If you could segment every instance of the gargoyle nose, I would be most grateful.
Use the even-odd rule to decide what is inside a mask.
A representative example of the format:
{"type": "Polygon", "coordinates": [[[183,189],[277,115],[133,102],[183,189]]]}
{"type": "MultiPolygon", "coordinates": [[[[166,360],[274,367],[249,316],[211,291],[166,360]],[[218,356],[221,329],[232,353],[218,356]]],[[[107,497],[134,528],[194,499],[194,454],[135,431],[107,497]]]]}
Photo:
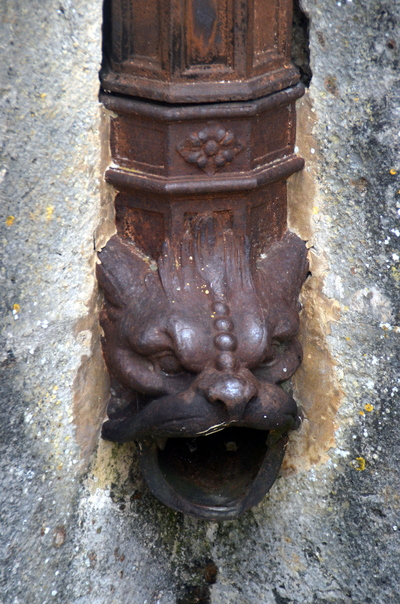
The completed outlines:
{"type": "Polygon", "coordinates": [[[206,389],[205,393],[209,401],[213,403],[223,403],[229,412],[230,416],[236,419],[240,419],[247,404],[258,392],[254,384],[243,379],[231,376],[226,376],[219,379],[206,389]]]}

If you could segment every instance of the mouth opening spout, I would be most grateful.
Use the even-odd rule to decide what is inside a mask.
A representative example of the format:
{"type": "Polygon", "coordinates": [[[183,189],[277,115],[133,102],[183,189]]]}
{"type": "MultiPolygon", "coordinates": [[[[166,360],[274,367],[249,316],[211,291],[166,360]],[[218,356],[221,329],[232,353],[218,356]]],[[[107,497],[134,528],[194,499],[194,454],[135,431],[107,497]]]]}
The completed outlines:
{"type": "Polygon", "coordinates": [[[284,455],[287,435],[275,435],[270,431],[241,427],[229,427],[217,432],[190,438],[168,438],[161,448],[153,441],[142,442],[140,449],[140,462],[145,479],[152,493],[165,504],[178,511],[210,521],[231,520],[236,518],[246,510],[260,502],[277,477],[284,455]]]}

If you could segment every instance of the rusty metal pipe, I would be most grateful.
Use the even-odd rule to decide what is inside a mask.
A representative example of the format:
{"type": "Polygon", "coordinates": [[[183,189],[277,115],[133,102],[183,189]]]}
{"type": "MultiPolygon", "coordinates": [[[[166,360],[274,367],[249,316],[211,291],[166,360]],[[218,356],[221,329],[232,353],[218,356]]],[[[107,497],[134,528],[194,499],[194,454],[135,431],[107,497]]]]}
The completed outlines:
{"type": "Polygon", "coordinates": [[[184,0],[160,3],[155,0],[106,0],[105,59],[101,75],[104,107],[112,111],[110,143],[113,162],[105,176],[116,188],[116,232],[99,255],[98,279],[106,297],[101,315],[104,355],[111,379],[108,419],[103,426],[103,437],[118,442],[137,441],[145,481],[155,496],[172,508],[208,520],[229,520],[259,502],[274,482],[283,458],[289,431],[299,425],[299,411],[291,395],[279,386],[295,372],[301,360],[301,348],[297,341],[299,292],[308,270],[305,244],[286,228],[286,179],[304,165],[294,153],[295,127],[295,101],[304,93],[297,72],[290,63],[291,0],[184,0]]]}

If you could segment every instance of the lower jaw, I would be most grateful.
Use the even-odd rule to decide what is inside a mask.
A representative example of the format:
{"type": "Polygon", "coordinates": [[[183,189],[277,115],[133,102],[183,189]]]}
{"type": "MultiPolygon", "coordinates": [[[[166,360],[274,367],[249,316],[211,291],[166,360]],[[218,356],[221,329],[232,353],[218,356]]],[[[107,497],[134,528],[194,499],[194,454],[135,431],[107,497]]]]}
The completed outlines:
{"type": "Polygon", "coordinates": [[[154,441],[140,442],[140,463],[144,477],[152,493],[161,501],[172,509],[206,520],[213,521],[233,520],[249,508],[259,503],[270,488],[277,477],[284,455],[288,435],[272,438],[271,432],[241,427],[230,427],[210,435],[193,438],[168,438],[162,451],[154,441]]]}

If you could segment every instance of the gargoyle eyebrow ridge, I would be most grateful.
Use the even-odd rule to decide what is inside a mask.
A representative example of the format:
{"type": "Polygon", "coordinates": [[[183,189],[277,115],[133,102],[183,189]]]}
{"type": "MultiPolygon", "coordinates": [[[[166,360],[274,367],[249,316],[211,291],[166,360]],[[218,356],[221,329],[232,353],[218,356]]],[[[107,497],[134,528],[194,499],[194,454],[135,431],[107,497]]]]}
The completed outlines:
{"type": "Polygon", "coordinates": [[[144,356],[152,356],[165,351],[174,351],[174,345],[173,340],[166,327],[161,325],[154,325],[149,329],[144,329],[136,335],[134,342],[133,342],[135,350],[140,354],[144,356]]]}

